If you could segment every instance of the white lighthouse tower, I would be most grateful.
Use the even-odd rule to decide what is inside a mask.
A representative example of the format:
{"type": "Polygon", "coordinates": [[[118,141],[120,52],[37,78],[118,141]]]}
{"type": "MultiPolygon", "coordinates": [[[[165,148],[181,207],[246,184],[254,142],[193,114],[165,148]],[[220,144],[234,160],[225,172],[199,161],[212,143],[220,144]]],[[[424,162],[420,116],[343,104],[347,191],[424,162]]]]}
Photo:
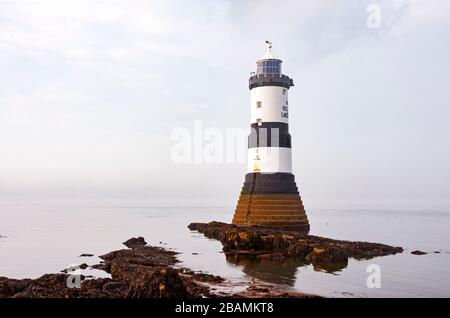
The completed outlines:
{"type": "Polygon", "coordinates": [[[273,57],[272,52],[272,43],[266,41],[267,50],[263,57],[257,61],[257,73],[249,78],[251,117],[251,131],[248,142],[248,162],[245,180],[232,222],[239,225],[277,227],[307,232],[309,230],[309,224],[301,198],[292,171],[291,137],[289,133],[289,105],[288,92],[290,87],[294,85],[292,79],[282,73],[281,67],[282,61],[273,57]]]}

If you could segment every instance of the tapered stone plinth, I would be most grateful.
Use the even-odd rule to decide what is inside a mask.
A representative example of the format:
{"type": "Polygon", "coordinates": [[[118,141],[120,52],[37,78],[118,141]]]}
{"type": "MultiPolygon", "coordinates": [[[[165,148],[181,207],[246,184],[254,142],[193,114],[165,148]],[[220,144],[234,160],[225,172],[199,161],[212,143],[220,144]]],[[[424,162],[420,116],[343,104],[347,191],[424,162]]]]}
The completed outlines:
{"type": "Polygon", "coordinates": [[[296,185],[294,175],[289,173],[262,174],[256,173],[248,173],[246,177],[238,202],[232,222],[234,224],[244,226],[259,226],[280,228],[282,229],[299,231],[307,233],[310,227],[302,201],[296,185]]]}

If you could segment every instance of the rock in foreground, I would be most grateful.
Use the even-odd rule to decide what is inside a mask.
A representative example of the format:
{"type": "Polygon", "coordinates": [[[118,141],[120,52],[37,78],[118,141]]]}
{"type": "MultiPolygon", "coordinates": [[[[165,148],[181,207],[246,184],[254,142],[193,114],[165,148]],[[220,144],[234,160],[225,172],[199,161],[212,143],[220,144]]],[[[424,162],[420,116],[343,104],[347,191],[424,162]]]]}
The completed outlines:
{"type": "Polygon", "coordinates": [[[139,246],[143,246],[147,245],[147,243],[143,237],[139,237],[135,238],[134,237],[122,243],[127,247],[130,248],[134,248],[139,246]]]}
{"type": "Polygon", "coordinates": [[[238,293],[233,294],[232,297],[239,298],[320,298],[320,296],[298,292],[287,291],[276,288],[272,285],[268,284],[262,284],[258,285],[254,284],[249,286],[246,290],[238,293]]]}
{"type": "Polygon", "coordinates": [[[36,279],[12,279],[0,276],[0,298],[179,298],[218,297],[240,297],[245,298],[266,297],[290,297],[303,298],[312,296],[301,293],[287,292],[270,285],[264,285],[254,283],[245,290],[239,293],[218,291],[212,292],[211,286],[224,283],[224,278],[201,272],[195,272],[186,268],[177,268],[173,266],[178,263],[175,252],[157,247],[142,245],[145,239],[129,239],[133,248],[113,251],[101,256],[102,262],[88,267],[105,271],[110,274],[112,278],[90,278],[76,271],[80,268],[88,268],[87,264],[71,267],[58,274],[46,274],[36,279]]]}
{"type": "MultiPolygon", "coordinates": [[[[25,279],[19,280],[0,277],[0,298],[8,297],[21,298],[49,297],[54,298],[171,298],[212,296],[209,288],[205,283],[217,281],[219,278],[193,272],[186,273],[173,267],[178,261],[175,252],[156,247],[142,245],[145,240],[137,239],[131,240],[133,248],[114,251],[99,257],[103,260],[100,264],[93,265],[92,268],[103,270],[111,274],[111,278],[98,278],[90,279],[70,269],[61,274],[47,274],[37,279],[25,279]]],[[[77,267],[86,269],[87,265],[77,267]]]]}
{"type": "Polygon", "coordinates": [[[296,257],[304,259],[308,263],[312,264],[317,269],[322,269],[328,271],[335,271],[343,268],[347,266],[349,257],[357,259],[368,259],[379,256],[390,255],[403,252],[403,248],[376,243],[336,240],[294,232],[279,230],[271,228],[255,227],[245,227],[219,222],[211,222],[209,223],[192,223],[187,227],[191,230],[195,230],[210,238],[217,239],[222,243],[224,252],[228,255],[233,254],[259,258],[278,259],[288,257],[296,257]]]}

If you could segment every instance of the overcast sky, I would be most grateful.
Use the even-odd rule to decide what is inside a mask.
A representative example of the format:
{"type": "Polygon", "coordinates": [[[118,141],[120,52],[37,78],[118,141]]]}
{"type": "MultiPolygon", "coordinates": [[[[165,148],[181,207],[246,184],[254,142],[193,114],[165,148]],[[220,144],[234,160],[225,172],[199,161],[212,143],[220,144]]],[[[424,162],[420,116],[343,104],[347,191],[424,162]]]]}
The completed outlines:
{"type": "Polygon", "coordinates": [[[265,53],[264,39],[273,41],[273,55],[283,60],[283,72],[294,79],[295,86],[290,90],[290,124],[293,152],[293,168],[306,208],[357,208],[450,209],[450,0],[322,1],[90,1],[0,1],[0,200],[137,200],[166,205],[205,204],[233,206],[237,200],[246,169],[245,162],[229,164],[176,164],[171,160],[172,130],[182,127],[192,129],[194,120],[201,120],[204,127],[247,129],[250,115],[248,80],[250,72],[255,70],[255,61],[265,53]],[[381,7],[381,28],[368,29],[366,8],[373,2],[381,7]]]}

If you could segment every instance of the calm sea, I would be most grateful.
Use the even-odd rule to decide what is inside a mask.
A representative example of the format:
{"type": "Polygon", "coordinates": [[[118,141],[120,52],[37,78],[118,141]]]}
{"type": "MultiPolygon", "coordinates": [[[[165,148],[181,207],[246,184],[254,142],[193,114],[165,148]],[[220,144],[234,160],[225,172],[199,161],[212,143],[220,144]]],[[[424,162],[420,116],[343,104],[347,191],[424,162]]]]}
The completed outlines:
{"type": "Polygon", "coordinates": [[[207,222],[213,220],[229,222],[233,213],[233,207],[159,207],[131,204],[122,205],[90,204],[0,204],[0,276],[19,278],[35,278],[45,273],[58,272],[67,266],[84,262],[91,264],[99,262],[99,257],[79,258],[80,253],[89,253],[100,255],[115,249],[124,248],[120,243],[133,236],[144,236],[149,244],[170,248],[180,253],[181,266],[204,271],[227,278],[233,283],[244,282],[254,279],[281,286],[287,290],[294,290],[334,297],[450,297],[450,212],[439,211],[357,210],[308,210],[312,233],[337,239],[358,240],[385,243],[405,248],[405,253],[363,261],[350,260],[348,266],[340,271],[332,273],[316,271],[310,266],[294,260],[230,263],[226,259],[220,243],[188,230],[187,225],[191,222],[207,222]],[[366,283],[368,275],[367,269],[370,264],[380,265],[380,288],[368,288],[366,283]],[[421,249],[429,254],[421,256],[411,255],[411,250],[421,249]]]}

